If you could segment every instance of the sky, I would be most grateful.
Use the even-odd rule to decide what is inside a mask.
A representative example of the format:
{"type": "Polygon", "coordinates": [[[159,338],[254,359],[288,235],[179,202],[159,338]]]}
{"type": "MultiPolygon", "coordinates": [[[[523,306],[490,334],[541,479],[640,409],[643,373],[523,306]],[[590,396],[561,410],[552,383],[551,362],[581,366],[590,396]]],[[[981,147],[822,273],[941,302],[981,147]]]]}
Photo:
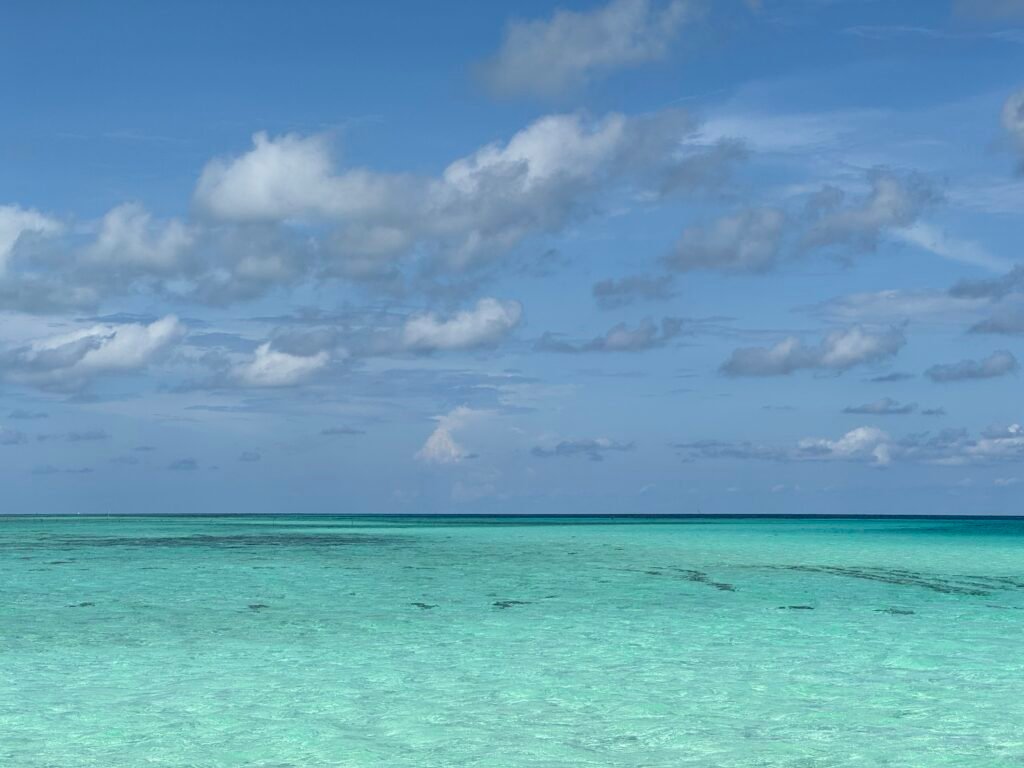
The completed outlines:
{"type": "Polygon", "coordinates": [[[1024,486],[1024,259],[1024,0],[634,0],[494,3],[389,1],[164,3],[12,1],[0,34],[0,437],[2,509],[14,513],[624,513],[1019,514],[1024,486]]]}

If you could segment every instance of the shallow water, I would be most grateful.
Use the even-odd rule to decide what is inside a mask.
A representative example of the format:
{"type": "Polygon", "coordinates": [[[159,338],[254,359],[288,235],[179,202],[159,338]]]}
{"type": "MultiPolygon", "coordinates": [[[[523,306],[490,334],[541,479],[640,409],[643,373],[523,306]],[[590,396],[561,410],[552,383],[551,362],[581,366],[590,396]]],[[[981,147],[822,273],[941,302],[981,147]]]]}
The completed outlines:
{"type": "Polygon", "coordinates": [[[0,766],[19,768],[98,766],[416,766],[667,766],[1020,766],[1024,762],[1024,520],[831,520],[697,519],[666,521],[324,518],[0,518],[0,766]]]}

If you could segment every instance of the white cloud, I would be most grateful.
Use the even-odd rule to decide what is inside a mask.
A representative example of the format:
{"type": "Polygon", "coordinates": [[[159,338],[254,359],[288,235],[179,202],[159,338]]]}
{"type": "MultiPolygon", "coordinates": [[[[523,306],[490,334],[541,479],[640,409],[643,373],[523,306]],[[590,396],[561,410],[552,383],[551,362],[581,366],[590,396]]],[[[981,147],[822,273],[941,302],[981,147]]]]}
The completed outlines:
{"type": "Polygon", "coordinates": [[[1002,430],[988,433],[964,447],[965,458],[986,461],[1001,459],[1019,459],[1024,453],[1024,426],[1014,423],[1002,430]]]}
{"type": "MultiPolygon", "coordinates": [[[[283,221],[304,217],[323,218],[342,226],[330,249],[340,263],[334,269],[344,274],[379,273],[386,263],[423,250],[455,270],[504,253],[532,234],[558,231],[601,192],[617,186],[640,181],[656,189],[691,183],[688,177],[677,178],[672,173],[693,164],[693,158],[680,155],[681,141],[694,127],[681,112],[667,111],[633,118],[613,113],[595,121],[578,114],[549,115],[536,120],[503,143],[493,142],[449,164],[437,178],[382,174],[367,170],[336,170],[324,136],[303,137],[292,135],[273,138],[257,133],[253,150],[239,157],[214,160],[204,169],[195,193],[198,206],[211,216],[228,221],[283,221]]],[[[708,152],[727,164],[733,158],[713,149],[708,152]]]]}
{"type": "Polygon", "coordinates": [[[873,249],[882,234],[894,228],[905,228],[913,224],[927,206],[938,199],[938,194],[923,176],[916,174],[899,175],[883,169],[877,169],[869,175],[870,189],[866,195],[857,200],[849,201],[845,192],[835,187],[826,187],[812,200],[809,213],[813,221],[803,238],[804,247],[817,248],[843,245],[863,249],[873,249]]]}
{"type": "Polygon", "coordinates": [[[799,441],[798,446],[800,451],[818,456],[849,460],[869,457],[877,465],[888,465],[892,458],[891,439],[887,433],[877,428],[862,426],[849,431],[836,440],[813,438],[806,438],[799,441]]]}
{"type": "Polygon", "coordinates": [[[774,267],[779,259],[783,230],[786,220],[785,214],[777,208],[751,208],[738,213],[722,216],[707,226],[695,226],[685,230],[667,260],[668,265],[677,270],[711,269],[729,272],[762,272],[774,267]]]}
{"type": "Polygon", "coordinates": [[[833,319],[848,322],[899,322],[911,319],[918,321],[927,319],[938,322],[962,323],[965,317],[969,317],[989,306],[989,298],[963,296],[937,291],[907,291],[890,289],[881,291],[851,294],[839,297],[808,308],[811,312],[833,319]]]}
{"type": "Polygon", "coordinates": [[[748,207],[722,216],[706,224],[692,226],[685,230],[665,261],[669,267],[683,271],[703,269],[737,273],[758,273],[775,269],[786,258],[794,258],[818,249],[832,249],[844,257],[874,249],[881,238],[892,234],[948,258],[997,269],[1006,267],[1002,261],[990,256],[978,245],[950,238],[934,229],[917,224],[918,216],[940,196],[923,176],[916,174],[898,174],[882,169],[875,169],[866,174],[870,189],[862,197],[852,199],[847,191],[831,186],[822,187],[804,200],[800,209],[793,204],[807,191],[800,188],[793,199],[781,206],[748,207]]]}
{"type": "Polygon", "coordinates": [[[423,463],[448,465],[459,463],[473,455],[456,440],[455,433],[477,420],[487,415],[489,411],[475,410],[461,405],[446,414],[436,417],[437,426],[414,457],[423,463]]]}
{"type": "Polygon", "coordinates": [[[306,380],[328,364],[330,356],[325,349],[311,355],[296,355],[272,349],[270,342],[265,342],[257,348],[250,359],[235,365],[232,369],[232,378],[241,385],[249,387],[282,387],[296,385],[306,380]]]}
{"type": "Polygon", "coordinates": [[[67,333],[38,339],[3,354],[0,363],[8,377],[18,381],[62,388],[81,386],[99,375],[140,370],[181,338],[186,330],[175,316],[169,315],[149,324],[135,323],[93,325],[67,333]]]}
{"type": "Polygon", "coordinates": [[[58,234],[59,222],[36,212],[10,206],[0,208],[0,267],[8,272],[0,284],[0,303],[29,312],[97,307],[106,298],[137,294],[218,305],[256,298],[277,287],[342,278],[379,281],[382,287],[396,290],[438,287],[448,276],[505,258],[530,238],[558,233],[609,206],[625,200],[640,205],[681,189],[705,191],[722,185],[742,151],[726,143],[708,147],[685,142],[696,126],[679,110],[665,110],[634,117],[613,113],[595,119],[583,114],[554,114],[537,119],[504,141],[495,141],[454,160],[435,176],[380,172],[336,165],[328,135],[255,135],[249,152],[212,160],[204,167],[194,191],[195,210],[202,215],[191,222],[153,217],[137,202],[114,207],[96,225],[93,241],[81,244],[80,231],[69,233],[52,248],[27,248],[12,261],[15,245],[29,234],[58,234]]]}
{"type": "Polygon", "coordinates": [[[103,217],[96,239],[86,250],[86,259],[95,264],[126,265],[165,271],[175,268],[183,251],[193,243],[193,235],[180,221],[172,220],[160,226],[155,224],[150,214],[140,204],[128,203],[113,208],[103,217]]]}
{"type": "Polygon", "coordinates": [[[753,150],[760,153],[794,153],[805,154],[812,152],[819,156],[824,150],[837,148],[850,137],[866,131],[875,124],[883,122],[888,116],[886,112],[865,110],[840,110],[823,113],[804,113],[784,114],[764,112],[752,112],[745,109],[724,111],[710,116],[700,128],[699,139],[711,142],[726,137],[740,139],[753,150]]]}
{"type": "Polygon", "coordinates": [[[1004,376],[1016,372],[1019,366],[1016,357],[1007,350],[999,350],[980,360],[967,359],[955,363],[934,365],[925,371],[925,375],[933,381],[940,383],[993,378],[1004,376]]]}
{"type": "Polygon", "coordinates": [[[682,24],[693,16],[692,4],[684,0],[673,0],[663,5],[654,5],[648,0],[613,0],[606,5],[584,12],[558,10],[547,20],[515,21],[508,25],[501,49],[484,67],[486,81],[501,94],[553,96],[585,84],[599,75],[663,57],[682,24]]]}
{"type": "Polygon", "coordinates": [[[185,329],[175,316],[166,316],[147,325],[139,324],[128,324],[117,326],[110,335],[105,337],[99,345],[85,353],[77,365],[80,369],[97,372],[103,371],[132,370],[146,365],[153,356],[181,337],[185,329]]]}
{"type": "Polygon", "coordinates": [[[0,276],[6,271],[7,264],[20,238],[26,234],[49,235],[55,234],[61,230],[63,226],[57,220],[33,210],[9,205],[0,205],[0,276]]]}
{"type": "Polygon", "coordinates": [[[853,326],[849,328],[830,332],[818,345],[808,346],[796,337],[789,337],[768,348],[753,347],[737,349],[721,367],[721,372],[731,376],[766,376],[785,375],[801,369],[818,369],[843,371],[858,365],[880,361],[893,356],[906,344],[903,332],[896,328],[883,332],[871,332],[860,326],[853,326]]]}
{"type": "Polygon", "coordinates": [[[877,427],[863,426],[852,429],[835,439],[815,437],[803,438],[791,446],[767,446],[745,442],[733,443],[705,440],[676,446],[688,460],[763,460],[783,462],[827,461],[869,462],[879,467],[897,462],[918,463],[954,466],[1019,462],[1024,455],[1024,428],[1018,423],[1005,427],[987,430],[974,439],[963,429],[948,429],[933,433],[927,432],[913,433],[898,439],[877,427]]]}
{"type": "Polygon", "coordinates": [[[402,334],[402,343],[406,348],[420,351],[460,349],[495,345],[521,321],[522,306],[516,301],[504,301],[493,298],[484,298],[479,300],[473,309],[459,312],[447,319],[439,318],[435,313],[427,313],[415,316],[406,321],[402,334]]]}
{"type": "Polygon", "coordinates": [[[273,139],[261,131],[253,136],[253,149],[239,157],[214,159],[203,169],[194,194],[201,209],[218,218],[237,221],[273,221],[306,216],[340,217],[363,214],[381,207],[398,182],[396,178],[359,170],[336,174],[327,135],[301,136],[290,133],[273,139]]]}
{"type": "Polygon", "coordinates": [[[995,272],[1001,272],[1009,269],[1014,265],[1011,261],[991,254],[981,245],[972,241],[956,238],[933,226],[922,222],[918,222],[907,227],[893,229],[891,235],[897,239],[916,246],[948,260],[979,267],[995,272]]]}

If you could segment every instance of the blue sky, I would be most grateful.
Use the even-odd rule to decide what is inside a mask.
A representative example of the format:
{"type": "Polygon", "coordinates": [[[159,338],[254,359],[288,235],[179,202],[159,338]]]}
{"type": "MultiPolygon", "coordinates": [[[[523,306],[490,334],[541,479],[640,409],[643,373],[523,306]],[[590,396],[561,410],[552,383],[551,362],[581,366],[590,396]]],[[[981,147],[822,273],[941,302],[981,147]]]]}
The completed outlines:
{"type": "Polygon", "coordinates": [[[6,106],[0,132],[0,461],[6,511],[29,512],[1015,513],[1024,487],[1024,435],[1019,361],[1024,357],[1024,267],[1019,250],[1024,194],[1024,6],[1019,0],[889,3],[852,0],[525,2],[510,5],[446,2],[11,3],[0,36],[0,98],[6,106]]]}

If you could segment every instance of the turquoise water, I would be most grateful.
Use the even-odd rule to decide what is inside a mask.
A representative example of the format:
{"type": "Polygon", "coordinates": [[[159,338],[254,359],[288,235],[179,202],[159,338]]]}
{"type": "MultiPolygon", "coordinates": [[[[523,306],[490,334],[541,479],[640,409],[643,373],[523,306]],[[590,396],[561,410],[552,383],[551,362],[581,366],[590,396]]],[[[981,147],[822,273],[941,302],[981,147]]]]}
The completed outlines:
{"type": "Polygon", "coordinates": [[[155,766],[416,766],[672,766],[1021,766],[1024,756],[1024,520],[817,520],[551,521],[215,517],[211,518],[0,518],[0,767],[155,766]]]}

